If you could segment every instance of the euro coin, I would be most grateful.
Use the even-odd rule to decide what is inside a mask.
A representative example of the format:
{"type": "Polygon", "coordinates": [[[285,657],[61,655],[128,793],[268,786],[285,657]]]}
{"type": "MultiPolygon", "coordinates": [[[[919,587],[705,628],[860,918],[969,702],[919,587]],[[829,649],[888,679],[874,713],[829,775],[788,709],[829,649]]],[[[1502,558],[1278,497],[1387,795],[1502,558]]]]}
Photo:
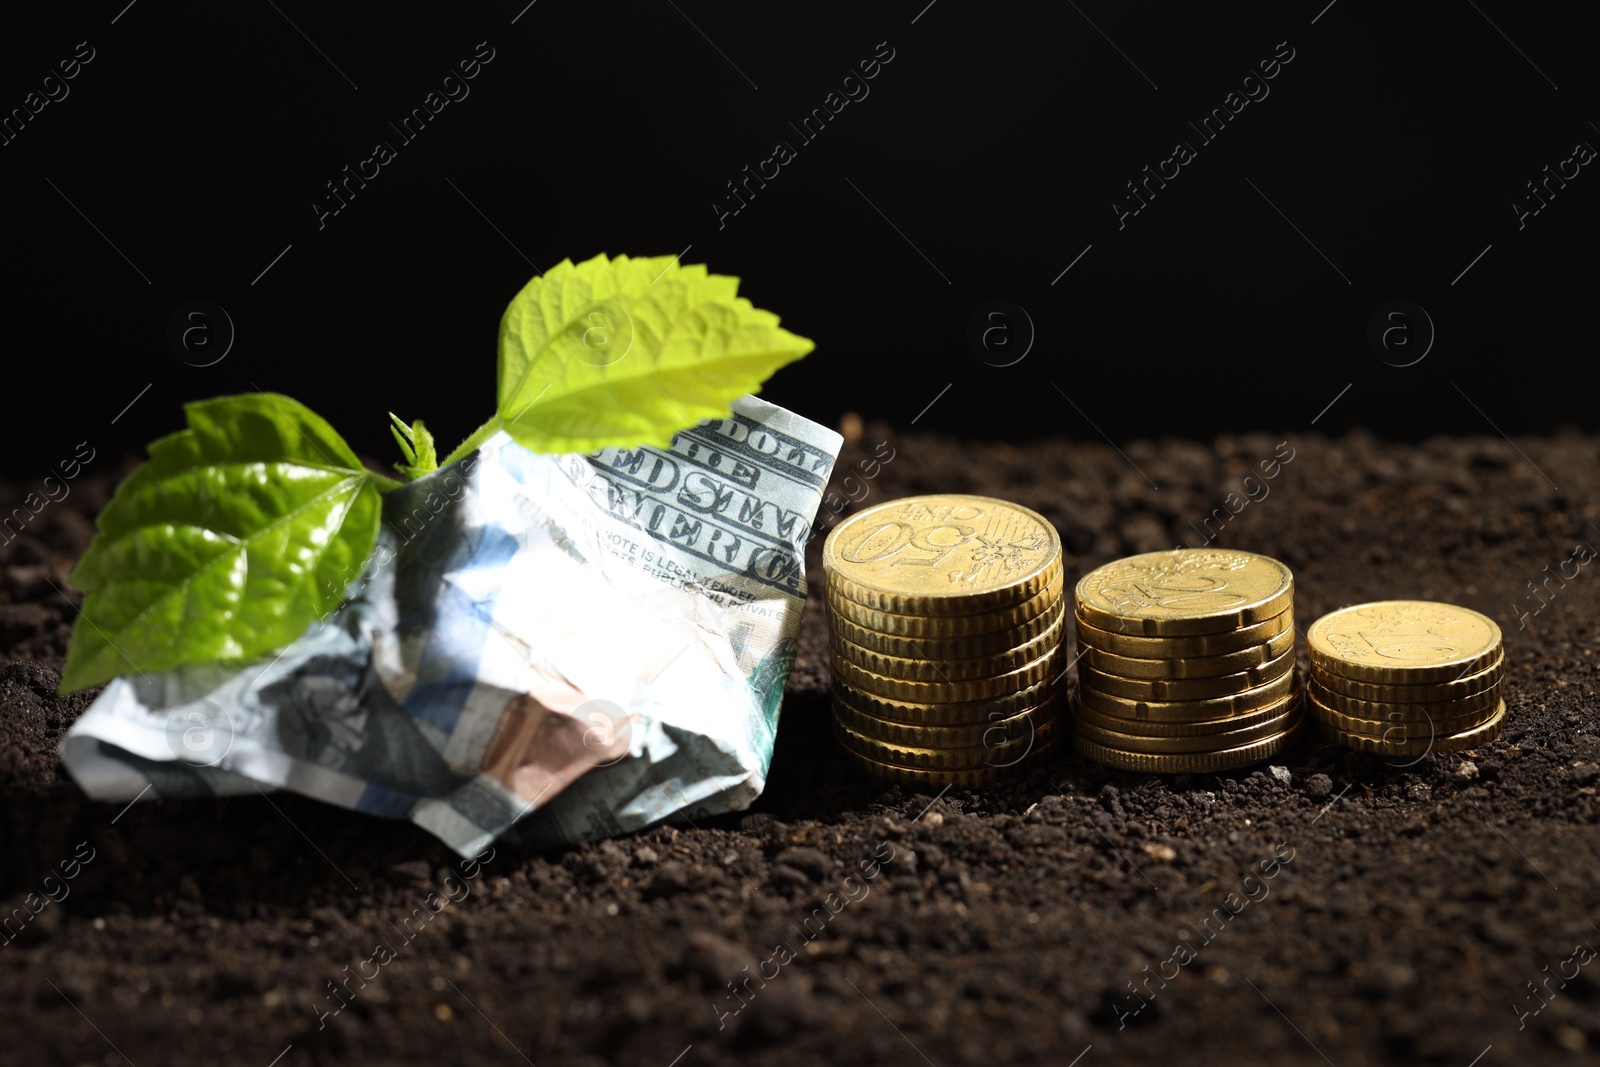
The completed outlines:
{"type": "Polygon", "coordinates": [[[1195,722],[1259,710],[1289,694],[1294,687],[1296,674],[1291,670],[1267,683],[1236,693],[1202,700],[1164,701],[1125,698],[1097,691],[1086,681],[1080,686],[1079,701],[1102,714],[1141,721],[1170,722],[1195,722]]]}
{"type": "Polygon", "coordinates": [[[883,763],[861,755],[848,748],[841,747],[848,760],[858,768],[872,777],[909,787],[930,788],[955,787],[972,789],[993,785],[1029,766],[1033,766],[1052,756],[1058,745],[1053,743],[1035,749],[1017,765],[1012,767],[984,766],[975,768],[930,770],[883,763]]]}
{"type": "Polygon", "coordinates": [[[1051,698],[1043,704],[1006,716],[991,718],[968,724],[946,725],[901,722],[878,718],[847,703],[836,693],[832,699],[836,719],[855,733],[894,745],[925,748],[970,748],[1004,744],[1031,737],[1041,742],[1052,736],[1061,717],[1059,699],[1051,698]]]}
{"type": "Polygon", "coordinates": [[[962,702],[901,700],[883,697],[850,685],[835,673],[832,684],[834,694],[851,706],[876,717],[898,722],[923,725],[966,725],[991,722],[996,718],[1005,718],[1044,703],[1058,687],[1057,677],[1047,678],[1011,693],[987,699],[962,702]]]}
{"type": "Polygon", "coordinates": [[[1295,726],[1263,739],[1232,748],[1199,753],[1150,753],[1128,752],[1098,743],[1078,734],[1073,735],[1073,744],[1079,753],[1094,761],[1113,768],[1139,773],[1166,774],[1199,773],[1216,773],[1235,770],[1265,761],[1285,751],[1298,740],[1302,732],[1298,721],[1295,726]]]}
{"type": "Polygon", "coordinates": [[[1010,628],[970,635],[945,638],[903,636],[885,633],[861,626],[837,612],[829,612],[828,623],[831,639],[890,656],[941,660],[978,657],[1005,651],[1027,642],[1063,622],[1065,607],[1059,600],[1037,615],[1010,628]]]}
{"type": "Polygon", "coordinates": [[[1030,662],[1059,645],[1063,633],[1059,616],[1057,625],[1034,638],[1007,650],[980,656],[957,658],[935,658],[919,655],[908,657],[893,656],[863,648],[836,636],[832,640],[831,649],[836,659],[843,658],[868,671],[888,677],[926,682],[969,680],[1012,671],[1030,662]]]}
{"type": "Polygon", "coordinates": [[[1062,570],[1060,540],[1052,524],[1030,509],[990,497],[958,494],[942,494],[893,500],[854,514],[833,529],[824,544],[823,560],[830,588],[840,596],[876,611],[933,617],[969,615],[1022,604],[1060,578],[1062,570]]]}
{"type": "Polygon", "coordinates": [[[895,678],[871,671],[836,655],[831,659],[834,675],[853,688],[895,701],[968,703],[1006,696],[1050,678],[1064,668],[1058,661],[1056,646],[1052,646],[1034,660],[1008,672],[975,679],[943,679],[932,681],[920,681],[895,678]]]}
{"type": "Polygon", "coordinates": [[[1430,753],[1443,754],[1473,748],[1494,740],[1502,729],[1506,713],[1506,707],[1503,700],[1488,720],[1470,729],[1456,733],[1416,737],[1403,740],[1340,730],[1320,719],[1316,720],[1318,733],[1327,739],[1351,748],[1382,756],[1423,756],[1430,753]]]}
{"type": "Polygon", "coordinates": [[[1220,734],[1155,737],[1109,730],[1080,719],[1074,726],[1078,735],[1094,743],[1126,753],[1171,754],[1190,754],[1232,749],[1260,741],[1294,727],[1303,713],[1298,702],[1291,699],[1288,708],[1270,719],[1220,734]]]}
{"type": "Polygon", "coordinates": [[[1451,681],[1414,684],[1384,684],[1358,681],[1339,674],[1323,671],[1316,672],[1316,680],[1327,690],[1353,699],[1408,704],[1423,704],[1469,698],[1498,687],[1504,678],[1504,657],[1503,653],[1487,667],[1475,673],[1451,681]]]}
{"type": "Polygon", "coordinates": [[[1050,748],[1061,725],[1065,657],[1059,654],[1067,629],[1060,539],[1048,521],[1028,508],[984,496],[948,494],[892,500],[847,518],[833,530],[823,547],[825,601],[827,605],[835,735],[846,756],[870,774],[907,784],[976,786],[998,780],[1050,748]]]}
{"type": "Polygon", "coordinates": [[[1287,566],[1272,558],[1248,552],[1206,548],[1180,549],[1136,555],[1104,565],[1079,579],[1075,594],[1077,615],[1096,628],[1113,633],[1152,636],[1174,636],[1228,632],[1277,616],[1292,606],[1293,578],[1287,566]]]}
{"type": "Polygon", "coordinates": [[[988,767],[1004,769],[1018,765],[1029,755],[1034,747],[1046,744],[1048,737],[1023,736],[1009,741],[1001,741],[960,748],[913,746],[892,744],[858,733],[836,719],[835,730],[844,749],[871,760],[904,768],[935,770],[962,770],[988,767]]]}
{"type": "Polygon", "coordinates": [[[1150,659],[1129,657],[1102,651],[1083,639],[1080,632],[1080,642],[1083,646],[1081,662],[1103,673],[1127,679],[1192,679],[1223,676],[1260,667],[1288,653],[1292,658],[1295,633],[1290,629],[1263,643],[1233,652],[1207,656],[1150,659]]]}
{"type": "Polygon", "coordinates": [[[1166,701],[1205,700],[1243,692],[1264,684],[1268,684],[1291,672],[1294,667],[1294,652],[1292,647],[1267,662],[1233,674],[1193,678],[1169,679],[1125,678],[1088,666],[1086,662],[1080,665],[1079,675],[1083,684],[1106,694],[1130,699],[1166,701]]]}
{"type": "Polygon", "coordinates": [[[887,612],[866,607],[838,593],[829,585],[825,591],[827,605],[833,613],[859,626],[887,635],[943,640],[1009,631],[1060,604],[1063,586],[1059,576],[1039,593],[1018,604],[964,615],[936,616],[887,612]]]}
{"type": "Polygon", "coordinates": [[[1333,710],[1310,696],[1309,707],[1313,715],[1323,724],[1343,733],[1358,734],[1392,740],[1405,741],[1447,736],[1464,732],[1482,725],[1497,714],[1500,702],[1472,711],[1453,714],[1427,715],[1416,718],[1391,718],[1378,720],[1349,716],[1333,710]]]}
{"type": "Polygon", "coordinates": [[[1502,656],[1502,634],[1497,624],[1486,616],[1461,606],[1427,601],[1394,600],[1355,605],[1321,616],[1307,631],[1308,650],[1313,668],[1318,672],[1379,685],[1440,683],[1468,677],[1487,668],[1502,656]]]}
{"type": "Polygon", "coordinates": [[[1291,709],[1300,694],[1293,692],[1258,710],[1216,718],[1187,722],[1142,721],[1104,714],[1080,702],[1073,707],[1073,714],[1077,721],[1108,731],[1152,738],[1217,735],[1258,726],[1262,723],[1280,719],[1291,709]]]}
{"type": "Polygon", "coordinates": [[[1220,633],[1179,636],[1148,636],[1111,632],[1094,626],[1078,614],[1075,619],[1079,643],[1102,652],[1138,659],[1185,659],[1193,657],[1204,658],[1235,652],[1262,644],[1294,630],[1293,610],[1287,610],[1263,621],[1220,633]]]}
{"type": "Polygon", "coordinates": [[[1500,701],[1500,691],[1498,686],[1487,689],[1471,696],[1453,700],[1412,703],[1361,700],[1331,692],[1320,683],[1321,675],[1314,674],[1310,683],[1310,690],[1315,699],[1324,706],[1343,715],[1374,721],[1398,719],[1414,721],[1461,715],[1486,709],[1492,710],[1500,701]]]}

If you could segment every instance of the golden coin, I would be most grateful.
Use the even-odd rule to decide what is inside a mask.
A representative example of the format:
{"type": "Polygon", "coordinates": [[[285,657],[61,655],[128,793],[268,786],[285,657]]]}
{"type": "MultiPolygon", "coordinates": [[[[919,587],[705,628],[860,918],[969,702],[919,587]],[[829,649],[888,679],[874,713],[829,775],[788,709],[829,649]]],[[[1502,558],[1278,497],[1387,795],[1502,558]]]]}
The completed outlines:
{"type": "Polygon", "coordinates": [[[892,700],[912,702],[974,702],[1009,695],[1053,676],[1064,668],[1057,656],[1058,646],[1051,646],[1033,661],[1010,671],[980,678],[921,681],[894,678],[864,669],[855,663],[836,654],[831,657],[833,675],[852,687],[892,700]]]}
{"type": "Polygon", "coordinates": [[[859,769],[873,777],[910,787],[940,787],[977,788],[992,785],[1013,776],[1053,755],[1060,746],[1058,742],[1047,744],[1034,750],[1018,764],[1010,767],[984,766],[968,769],[948,769],[934,770],[904,767],[882,763],[863,756],[847,748],[840,747],[847,759],[859,769]]]}
{"type": "Polygon", "coordinates": [[[1503,700],[1493,717],[1480,725],[1467,730],[1437,738],[1431,750],[1438,754],[1446,754],[1473,748],[1479,745],[1488,743],[1498,737],[1503,728],[1506,710],[1503,700]]]}
{"type": "Polygon", "coordinates": [[[1211,697],[1169,701],[1127,697],[1105,692],[1096,688],[1093,674],[1080,674],[1080,701],[1103,714],[1146,721],[1183,722],[1217,718],[1257,710],[1287,695],[1295,685],[1295,672],[1291,669],[1266,682],[1239,692],[1211,697]]]}
{"type": "Polygon", "coordinates": [[[1309,706],[1313,715],[1325,725],[1342,732],[1377,737],[1387,740],[1406,741],[1448,736],[1472,729],[1485,723],[1497,713],[1500,701],[1482,708],[1464,713],[1421,718],[1373,720],[1346,715],[1331,709],[1314,698],[1309,698],[1309,706]]]}
{"type": "Polygon", "coordinates": [[[1437,602],[1398,600],[1359,604],[1319,617],[1306,632],[1309,655],[1316,670],[1376,684],[1419,684],[1452,681],[1478,673],[1502,656],[1502,636],[1498,625],[1488,617],[1465,607],[1437,602]]]}
{"type": "Polygon", "coordinates": [[[879,718],[852,706],[836,693],[833,697],[833,709],[836,718],[853,732],[890,744],[928,748],[967,748],[1012,742],[1031,736],[1038,740],[1050,736],[1061,716],[1062,700],[1052,697],[1042,704],[1013,714],[962,725],[929,725],[898,722],[879,718]]]}
{"type": "Polygon", "coordinates": [[[1192,678],[1125,678],[1091,667],[1085,662],[1079,664],[1079,677],[1084,684],[1107,694],[1131,699],[1171,701],[1206,699],[1238,693],[1272,681],[1294,669],[1294,651],[1292,647],[1264,663],[1231,674],[1192,678]]]}
{"type": "Polygon", "coordinates": [[[1293,577],[1287,566],[1272,558],[1249,552],[1207,548],[1170,550],[1131,556],[1103,566],[1087,574],[1078,582],[1075,594],[1078,615],[1095,628],[1117,634],[1159,636],[1221,633],[1269,619],[1292,607],[1293,577]]]}
{"type": "Polygon", "coordinates": [[[1224,676],[1260,667],[1286,654],[1293,656],[1295,632],[1291,628],[1264,643],[1234,652],[1202,657],[1154,659],[1132,658],[1102,651],[1084,643],[1081,662],[1100,672],[1126,679],[1198,679],[1224,676]]]}
{"type": "Polygon", "coordinates": [[[1313,675],[1317,682],[1330,692],[1357,699],[1412,704],[1448,701],[1474,696],[1498,686],[1504,678],[1504,653],[1484,669],[1453,681],[1416,684],[1384,684],[1358,681],[1335,673],[1314,670],[1313,675]]]}
{"type": "Polygon", "coordinates": [[[1104,714],[1079,702],[1073,706],[1073,714],[1079,720],[1108,731],[1152,738],[1215,735],[1249,728],[1282,717],[1299,698],[1299,689],[1258,710],[1211,719],[1187,722],[1142,721],[1104,714]]]}
{"type": "Polygon", "coordinates": [[[957,494],[941,494],[892,500],[854,514],[833,529],[823,547],[823,562],[830,589],[868,608],[898,614],[964,615],[1025,602],[1062,574],[1060,542],[1054,526],[1033,510],[991,497],[957,494]]]}
{"type": "Polygon", "coordinates": [[[941,640],[1005,631],[1038,616],[1061,602],[1064,584],[1059,575],[1040,592],[1020,604],[957,616],[938,616],[884,612],[863,606],[827,588],[825,593],[828,609],[858,626],[888,635],[935,638],[941,640]]]}
{"type": "Polygon", "coordinates": [[[1481,724],[1461,732],[1402,741],[1340,730],[1319,718],[1315,720],[1318,733],[1326,739],[1352,748],[1382,756],[1422,756],[1430,753],[1443,754],[1472,748],[1496,739],[1501,731],[1506,713],[1506,706],[1502,700],[1492,717],[1481,724]]]}
{"type": "Polygon", "coordinates": [[[1074,748],[1085,757],[1109,767],[1140,773],[1168,774],[1225,772],[1238,769],[1262,762],[1288,749],[1304,733],[1298,720],[1294,726],[1266,738],[1233,748],[1209,752],[1156,754],[1125,751],[1096,743],[1076,733],[1072,739],[1074,748]]]}
{"type": "Polygon", "coordinates": [[[1096,627],[1079,616],[1074,617],[1080,644],[1107,653],[1138,659],[1178,659],[1194,657],[1208,657],[1235,652],[1261,644],[1294,629],[1294,615],[1291,609],[1263,621],[1222,633],[1179,636],[1151,637],[1110,632],[1096,627]]]}
{"type": "Polygon", "coordinates": [[[1499,703],[1501,696],[1499,685],[1470,696],[1448,701],[1416,703],[1402,703],[1391,701],[1366,701],[1331,692],[1321,684],[1318,673],[1314,671],[1308,688],[1317,701],[1325,707],[1341,714],[1371,721],[1396,720],[1423,720],[1462,715],[1487,708],[1491,709],[1499,703]]]}
{"type": "Polygon", "coordinates": [[[1128,753],[1167,754],[1211,752],[1239,747],[1262,740],[1296,727],[1304,714],[1298,702],[1291,701],[1287,708],[1271,719],[1221,734],[1156,737],[1108,730],[1081,719],[1074,724],[1077,734],[1097,744],[1128,753]]]}
{"type": "Polygon", "coordinates": [[[1004,651],[1031,640],[1060,623],[1065,614],[1065,604],[1059,599],[1039,614],[1012,627],[979,634],[949,638],[911,637],[887,634],[861,626],[837,612],[829,612],[827,618],[831,639],[892,656],[933,659],[977,657],[1004,651]]]}
{"type": "Polygon", "coordinates": [[[845,749],[875,762],[906,768],[933,770],[961,770],[988,767],[1004,769],[1016,766],[1028,756],[1035,746],[1041,746],[1050,738],[1048,733],[1038,737],[1025,736],[1008,741],[961,748],[910,746],[892,744],[852,731],[839,720],[835,720],[835,735],[845,749]]]}
{"type": "Polygon", "coordinates": [[[1059,619],[1057,625],[1034,638],[1007,650],[980,656],[958,658],[902,657],[888,655],[858,646],[836,637],[829,643],[835,658],[843,658],[866,670],[889,677],[928,682],[965,680],[986,677],[1016,669],[1044,654],[1048,650],[1059,645],[1063,631],[1059,619]]]}
{"type": "Polygon", "coordinates": [[[918,725],[962,725],[992,722],[996,718],[1005,718],[1044,703],[1063,687],[1058,684],[1059,674],[1011,693],[989,699],[966,702],[905,701],[882,697],[851,686],[834,676],[832,686],[834,694],[856,709],[878,718],[918,725]]]}

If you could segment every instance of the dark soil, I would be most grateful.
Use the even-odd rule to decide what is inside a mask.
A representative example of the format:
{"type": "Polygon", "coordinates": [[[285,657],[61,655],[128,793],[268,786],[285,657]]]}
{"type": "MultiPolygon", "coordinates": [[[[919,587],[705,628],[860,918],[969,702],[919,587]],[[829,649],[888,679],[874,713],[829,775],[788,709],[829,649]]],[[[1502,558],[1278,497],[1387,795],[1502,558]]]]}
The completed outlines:
{"type": "MultiPolygon", "coordinates": [[[[1581,539],[1600,547],[1600,441],[1574,435],[1538,440],[1440,439],[1413,446],[1299,435],[1269,494],[1227,521],[1217,543],[1269,553],[1296,570],[1301,625],[1346,602],[1404,596],[1460,602],[1494,616],[1506,631],[1508,728],[1494,744],[1401,769],[1311,740],[1269,769],[1167,780],[1109,771],[1068,754],[1001,789],[917,794],[858,778],[831,747],[823,625],[812,599],[768,789],[754,811],[541,856],[503,846],[466,885],[471,893],[405,942],[395,926],[462,865],[426,832],[289,796],[117,806],[88,803],[58,768],[55,743],[89,698],[53,696],[74,610],[59,592],[111,484],[85,477],[0,552],[0,784],[0,915],[46,889],[49,873],[81,861],[64,902],[47,904],[0,953],[0,1062],[35,1064],[422,1064],[968,1063],[1425,1064],[1594,1063],[1600,1055],[1600,963],[1584,967],[1576,946],[1600,947],[1600,748],[1594,708],[1600,645],[1600,578],[1583,568],[1533,617],[1528,584],[1557,571],[1581,539]],[[1197,929],[1265,862],[1267,896],[1197,929]],[[324,1020],[330,981],[349,981],[354,1001],[324,1020]],[[359,979],[381,941],[397,952],[363,988],[359,979]],[[1197,955],[1173,956],[1183,936],[1197,955]]],[[[1126,459],[1107,446],[1060,441],[1021,448],[894,433],[870,424],[842,457],[835,483],[874,501],[925,491],[982,491],[1037,508],[1060,527],[1073,575],[1120,555],[1202,540],[1195,530],[1281,438],[1133,444],[1126,459]],[[896,456],[868,481],[857,466],[886,437],[896,456]]],[[[7,511],[33,486],[0,490],[7,511]]]]}

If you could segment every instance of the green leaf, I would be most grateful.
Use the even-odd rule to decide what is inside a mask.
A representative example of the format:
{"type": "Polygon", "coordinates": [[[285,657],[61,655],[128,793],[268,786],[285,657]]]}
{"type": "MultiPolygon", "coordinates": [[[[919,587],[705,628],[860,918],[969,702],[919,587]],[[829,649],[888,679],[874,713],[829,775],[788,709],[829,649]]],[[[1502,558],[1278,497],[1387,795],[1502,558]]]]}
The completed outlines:
{"type": "Polygon", "coordinates": [[[391,431],[407,462],[394,464],[395,468],[405,474],[409,480],[413,481],[436,469],[438,465],[434,439],[421,420],[417,420],[409,427],[391,411],[391,431]]]}
{"type": "Polygon", "coordinates": [[[415,435],[411,428],[392,412],[389,412],[391,423],[390,429],[393,436],[406,460],[406,464],[395,464],[396,468],[402,471],[407,469],[406,465],[415,463],[417,458],[413,443],[415,435]]]}
{"type": "Polygon", "coordinates": [[[427,430],[422,420],[416,420],[413,424],[413,433],[418,457],[415,465],[419,476],[437,469],[438,462],[434,438],[431,432],[427,430]]]}
{"type": "Polygon", "coordinates": [[[497,424],[528,449],[544,452],[588,452],[607,446],[668,445],[675,431],[728,413],[732,400],[755,391],[776,369],[811,352],[814,343],[780,328],[778,317],[737,296],[738,278],[709,274],[703,265],[682,266],[672,256],[634,259],[601,255],[577,265],[567,260],[529,283],[512,301],[501,322],[497,424]]]}
{"type": "Polygon", "coordinates": [[[100,683],[123,673],[166,670],[187,663],[252,659],[287,644],[340,603],[349,580],[359,573],[374,548],[380,520],[380,478],[367,472],[345,442],[322,418],[287,396],[259,393],[186,404],[188,428],[152,443],[149,458],[122,483],[98,520],[98,532],[70,581],[88,594],[74,631],[61,684],[62,692],[100,683]]]}

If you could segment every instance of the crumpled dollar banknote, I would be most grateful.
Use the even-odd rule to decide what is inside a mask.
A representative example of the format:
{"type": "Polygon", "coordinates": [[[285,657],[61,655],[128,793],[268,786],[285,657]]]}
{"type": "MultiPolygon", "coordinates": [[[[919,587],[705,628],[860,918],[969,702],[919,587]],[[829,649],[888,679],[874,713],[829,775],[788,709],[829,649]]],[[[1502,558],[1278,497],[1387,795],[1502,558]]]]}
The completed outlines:
{"type": "Polygon", "coordinates": [[[574,842],[625,832],[677,815],[695,817],[745,808],[763,789],[805,596],[804,548],[839,447],[839,434],[748,395],[727,416],[679,432],[669,448],[605,449],[593,454],[541,455],[498,434],[471,456],[387,495],[378,545],[338,609],[276,655],[245,667],[198,666],[113,680],[61,742],[65,767],[91,797],[105,802],[288,789],[361,812],[411,820],[470,857],[526,816],[517,836],[535,845],[574,842]]]}

